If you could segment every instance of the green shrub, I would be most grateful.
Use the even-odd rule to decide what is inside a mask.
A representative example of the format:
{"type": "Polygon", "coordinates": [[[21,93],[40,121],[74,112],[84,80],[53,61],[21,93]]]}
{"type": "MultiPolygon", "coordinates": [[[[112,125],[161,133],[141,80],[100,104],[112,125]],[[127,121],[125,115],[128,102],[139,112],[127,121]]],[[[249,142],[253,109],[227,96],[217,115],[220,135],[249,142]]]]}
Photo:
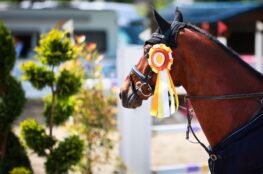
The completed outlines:
{"type": "Polygon", "coordinates": [[[24,167],[17,167],[13,169],[9,174],[32,174],[32,172],[26,168],[24,167]]]}
{"type": "Polygon", "coordinates": [[[21,144],[18,138],[14,133],[10,131],[8,134],[8,137],[6,147],[7,147],[5,156],[3,160],[1,161],[0,159],[0,174],[8,174],[13,168],[22,166],[26,168],[31,171],[32,171],[31,165],[24,148],[21,144]]]}
{"type": "Polygon", "coordinates": [[[26,145],[32,149],[40,156],[46,156],[47,154],[47,150],[51,149],[54,144],[55,144],[55,140],[51,137],[47,135],[44,128],[38,123],[34,120],[33,119],[30,119],[23,121],[20,126],[21,128],[21,136],[25,141],[26,145]]]}
{"type": "Polygon", "coordinates": [[[24,80],[27,80],[31,82],[31,83],[35,88],[40,90],[46,86],[52,86],[52,84],[55,78],[54,75],[55,74],[51,71],[49,69],[48,71],[46,67],[37,65],[36,63],[32,61],[29,61],[27,62],[21,66],[22,71],[24,72],[23,77],[24,80]]]}
{"type": "MultiPolygon", "coordinates": [[[[53,114],[53,123],[57,126],[62,124],[66,121],[67,121],[70,116],[72,116],[72,115],[74,111],[74,100],[71,98],[67,98],[59,99],[59,97],[56,101],[56,105],[55,107],[56,109],[53,114]]],[[[45,99],[44,114],[44,115],[46,119],[46,124],[48,125],[50,121],[51,106],[52,106],[51,96],[49,96],[45,99]]]]}
{"type": "Polygon", "coordinates": [[[46,173],[51,174],[58,174],[67,173],[71,167],[79,162],[83,152],[83,142],[76,136],[74,136],[67,138],[63,141],[56,141],[53,134],[54,126],[58,126],[65,122],[72,114],[74,110],[74,106],[73,95],[77,93],[81,87],[82,83],[83,73],[77,67],[70,68],[66,67],[67,61],[74,61],[77,55],[77,49],[70,41],[70,39],[66,37],[66,33],[60,31],[56,29],[52,29],[48,34],[41,36],[40,44],[36,49],[36,58],[40,61],[41,65],[38,65],[33,62],[27,62],[23,64],[22,68],[24,79],[29,80],[36,89],[41,89],[44,87],[50,87],[51,94],[44,98],[44,115],[46,119],[47,127],[49,130],[49,134],[47,134],[44,128],[34,120],[30,120],[24,121],[21,125],[21,136],[25,142],[25,144],[40,156],[46,157],[46,173]]]}
{"type": "Polygon", "coordinates": [[[14,41],[12,36],[5,26],[4,26],[2,22],[0,22],[0,61],[0,82],[5,81],[7,76],[9,76],[10,72],[12,69],[14,65],[16,57],[15,47],[14,45],[14,41]]]}
{"type": "Polygon", "coordinates": [[[56,81],[57,87],[57,93],[58,97],[67,97],[73,95],[77,93],[81,87],[82,83],[82,79],[77,76],[72,72],[69,71],[65,69],[61,71],[56,81]]]}
{"type": "Polygon", "coordinates": [[[59,143],[58,147],[54,149],[50,155],[48,156],[47,161],[45,164],[45,166],[47,174],[54,174],[58,173],[61,174],[65,173],[69,170],[71,166],[76,164],[80,161],[83,154],[84,146],[83,141],[77,136],[71,136],[67,138],[64,141],[59,143]]]}
{"type": "Polygon", "coordinates": [[[0,155],[0,174],[6,174],[10,172],[14,167],[21,166],[31,169],[31,165],[24,149],[21,145],[18,139],[15,135],[11,130],[13,122],[18,118],[24,106],[25,102],[25,94],[22,88],[20,83],[13,77],[12,77],[10,73],[15,63],[16,55],[14,43],[12,36],[5,26],[0,21],[0,148],[2,153],[0,155]]]}
{"type": "Polygon", "coordinates": [[[22,89],[20,82],[17,81],[14,77],[10,76],[9,76],[5,79],[7,79],[6,84],[4,85],[6,90],[5,91],[2,95],[1,98],[2,98],[0,104],[0,131],[2,131],[10,129],[12,125],[16,118],[18,118],[24,106],[26,100],[24,91],[22,89]]]}
{"type": "Polygon", "coordinates": [[[76,97],[75,106],[74,120],[76,131],[83,135],[85,138],[85,143],[86,145],[84,157],[80,166],[82,173],[89,174],[93,174],[95,168],[99,167],[103,167],[105,165],[109,165],[113,167],[109,173],[119,173],[119,171],[124,171],[125,167],[116,153],[116,145],[118,142],[118,136],[116,132],[116,111],[117,99],[115,93],[112,91],[106,95],[106,93],[103,88],[102,82],[101,80],[103,76],[101,63],[99,64],[101,57],[96,50],[96,44],[93,43],[82,46],[83,45],[79,46],[83,49],[82,55],[87,59],[90,66],[88,78],[94,79],[98,79],[96,83],[93,87],[89,87],[82,89],[76,97]]]}
{"type": "Polygon", "coordinates": [[[71,42],[69,38],[66,37],[66,33],[60,31],[56,29],[52,29],[47,35],[42,35],[41,38],[40,42],[40,46],[35,49],[37,53],[36,58],[42,63],[46,65],[51,65],[56,66],[68,60],[75,59],[77,56],[77,51],[76,49],[71,42]]]}

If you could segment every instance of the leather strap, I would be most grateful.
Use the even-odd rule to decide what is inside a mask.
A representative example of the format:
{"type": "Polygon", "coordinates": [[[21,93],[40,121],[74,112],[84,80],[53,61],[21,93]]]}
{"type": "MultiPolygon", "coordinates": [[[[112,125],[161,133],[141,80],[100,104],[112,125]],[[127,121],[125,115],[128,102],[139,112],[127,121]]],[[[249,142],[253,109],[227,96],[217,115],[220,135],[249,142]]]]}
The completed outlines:
{"type": "MultiPolygon", "coordinates": [[[[192,143],[196,143],[189,140],[189,135],[190,131],[196,140],[198,144],[200,144],[204,149],[210,156],[211,160],[213,158],[215,154],[212,153],[211,149],[207,148],[199,139],[196,135],[191,125],[192,117],[193,117],[189,109],[189,106],[188,99],[201,100],[226,100],[241,99],[263,97],[263,92],[259,92],[257,93],[250,93],[238,94],[234,94],[218,96],[185,96],[185,100],[187,113],[187,118],[188,124],[186,134],[186,139],[192,143]]],[[[228,138],[221,143],[224,144],[225,144],[226,140],[228,140],[240,131],[241,130],[245,128],[243,127],[233,133],[229,136],[230,138],[228,138]]],[[[263,104],[263,100],[261,100],[261,104],[258,110],[257,110],[252,118],[253,118],[262,110],[263,104]]],[[[248,124],[248,125],[253,122],[254,121],[250,121],[248,124]]],[[[251,120],[255,120],[257,119],[253,119],[251,120]]],[[[217,158],[213,159],[216,160],[216,159],[217,158]]]]}
{"type": "Polygon", "coordinates": [[[164,33],[160,33],[160,30],[158,29],[153,33],[151,38],[145,42],[145,46],[147,44],[153,45],[156,44],[163,43],[172,48],[176,48],[177,37],[180,30],[186,26],[186,23],[176,21],[178,22],[174,22],[170,29],[169,29],[164,33]]]}
{"type": "Polygon", "coordinates": [[[189,96],[189,95],[185,97],[187,98],[195,100],[226,100],[241,99],[252,98],[261,97],[263,96],[263,92],[258,92],[256,93],[251,93],[237,94],[233,94],[218,96],[189,96]]]}

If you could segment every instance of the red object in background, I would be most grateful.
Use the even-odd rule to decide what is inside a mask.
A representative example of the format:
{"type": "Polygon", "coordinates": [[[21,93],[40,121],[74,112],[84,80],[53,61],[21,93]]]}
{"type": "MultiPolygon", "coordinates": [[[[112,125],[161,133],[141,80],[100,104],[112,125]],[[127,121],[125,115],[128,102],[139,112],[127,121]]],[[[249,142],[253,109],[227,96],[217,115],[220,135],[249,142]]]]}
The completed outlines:
{"type": "Polygon", "coordinates": [[[242,55],[240,56],[242,60],[243,60],[247,63],[250,64],[254,64],[255,62],[255,56],[253,55],[242,55]]]}
{"type": "Polygon", "coordinates": [[[221,21],[218,21],[217,26],[217,34],[218,36],[222,36],[228,29],[227,25],[221,21]]]}
{"type": "Polygon", "coordinates": [[[207,32],[211,31],[210,30],[210,26],[208,22],[202,22],[200,28],[201,26],[201,29],[205,30],[207,32]]]}

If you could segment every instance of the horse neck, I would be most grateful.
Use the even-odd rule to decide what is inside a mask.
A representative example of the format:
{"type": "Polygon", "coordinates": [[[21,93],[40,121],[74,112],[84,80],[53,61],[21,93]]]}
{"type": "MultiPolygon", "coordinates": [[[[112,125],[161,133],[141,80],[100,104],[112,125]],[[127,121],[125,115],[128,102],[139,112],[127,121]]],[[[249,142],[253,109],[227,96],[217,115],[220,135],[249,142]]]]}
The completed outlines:
{"type": "MultiPolygon", "coordinates": [[[[179,64],[183,62],[183,75],[181,77],[180,81],[189,95],[198,96],[213,96],[231,94],[256,92],[263,91],[263,84],[261,80],[255,76],[253,72],[249,70],[247,66],[243,65],[235,59],[235,57],[219,46],[217,44],[200,33],[186,29],[178,36],[178,55],[182,59],[178,58],[179,64]]],[[[211,146],[213,147],[234,130],[242,125],[250,119],[255,111],[259,104],[257,100],[253,99],[244,99],[240,100],[225,100],[221,101],[215,100],[191,100],[192,105],[202,128],[211,146]]]]}

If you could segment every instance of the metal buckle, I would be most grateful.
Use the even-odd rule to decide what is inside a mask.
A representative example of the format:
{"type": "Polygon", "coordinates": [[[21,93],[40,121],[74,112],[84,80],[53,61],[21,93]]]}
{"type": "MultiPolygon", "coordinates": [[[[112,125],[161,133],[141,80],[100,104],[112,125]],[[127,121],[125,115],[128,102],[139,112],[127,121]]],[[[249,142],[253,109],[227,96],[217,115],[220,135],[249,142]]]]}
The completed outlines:
{"type": "Polygon", "coordinates": [[[216,161],[218,159],[216,155],[214,154],[212,154],[211,153],[210,158],[212,161],[216,161]]]}
{"type": "Polygon", "coordinates": [[[136,90],[140,91],[141,94],[145,97],[150,97],[152,94],[152,90],[150,85],[146,83],[141,83],[139,80],[136,84],[136,90]],[[145,85],[147,85],[148,88],[146,89],[149,90],[149,94],[145,94],[142,89],[142,87],[145,85]]]}

